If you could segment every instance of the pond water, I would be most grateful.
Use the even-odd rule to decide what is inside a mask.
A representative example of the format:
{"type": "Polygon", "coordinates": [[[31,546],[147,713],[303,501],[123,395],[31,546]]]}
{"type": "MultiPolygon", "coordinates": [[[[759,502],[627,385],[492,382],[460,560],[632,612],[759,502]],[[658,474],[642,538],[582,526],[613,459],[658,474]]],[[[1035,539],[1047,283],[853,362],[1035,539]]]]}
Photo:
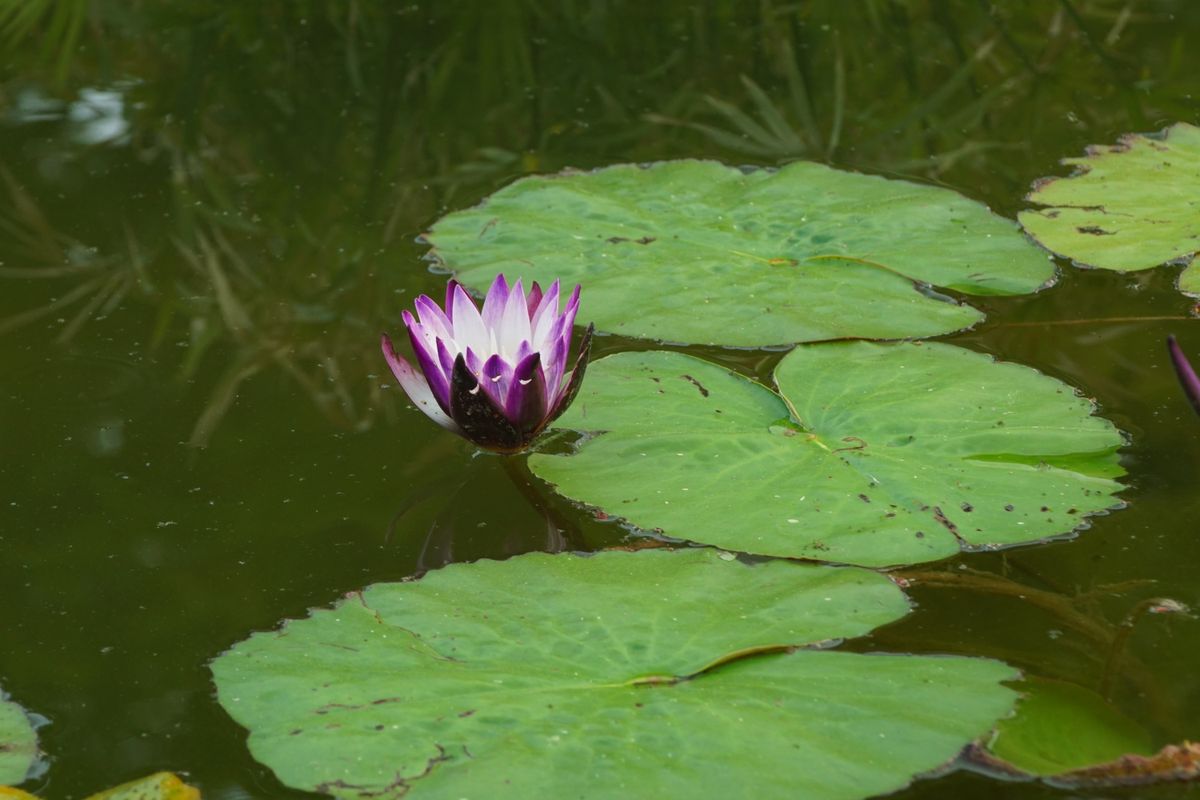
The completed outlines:
{"type": "MultiPolygon", "coordinates": [[[[179,771],[212,798],[300,798],[248,755],[244,733],[216,703],[206,663],[236,642],[374,582],[399,579],[442,564],[544,549],[592,550],[625,541],[629,531],[572,505],[536,483],[516,485],[501,464],[431,424],[395,388],[376,344],[418,293],[440,293],[446,277],[429,272],[417,237],[445,212],[467,207],[521,174],[691,156],[772,167],[799,158],[950,187],[1013,218],[1034,179],[1066,171],[1057,161],[1123,134],[1200,120],[1200,82],[1190,50],[1200,32],[1200,6],[1188,0],[1075,0],[1058,3],[864,2],[563,3],[413,4],[334,2],[173,4],[30,0],[28,17],[0,9],[0,577],[3,594],[0,687],[48,721],[39,734],[50,768],[26,789],[69,799],[164,768],[179,771]]],[[[1200,736],[1200,623],[1186,616],[1143,616],[1122,640],[1126,656],[1112,669],[1108,644],[1142,601],[1163,596],[1199,609],[1200,424],[1179,391],[1163,348],[1168,332],[1200,358],[1192,301],[1174,289],[1178,266],[1125,275],[1060,266],[1057,284],[1033,296],[976,300],[987,322],[944,340],[1031,366],[1077,387],[1128,435],[1126,509],[1098,518],[1075,538],[912,568],[944,578],[914,584],[915,612],[853,648],[995,656],[1030,673],[1110,691],[1114,705],[1150,731],[1157,746],[1200,736]],[[955,585],[950,575],[995,576],[955,585]]],[[[1067,797],[1072,793],[963,772],[914,784],[902,798],[1067,797]]],[[[692,347],[692,351],[768,381],[779,352],[692,347]]],[[[600,336],[592,358],[647,343],[600,336]]],[[[1139,790],[1139,796],[1190,796],[1195,790],[1179,785],[1139,790]]]]}

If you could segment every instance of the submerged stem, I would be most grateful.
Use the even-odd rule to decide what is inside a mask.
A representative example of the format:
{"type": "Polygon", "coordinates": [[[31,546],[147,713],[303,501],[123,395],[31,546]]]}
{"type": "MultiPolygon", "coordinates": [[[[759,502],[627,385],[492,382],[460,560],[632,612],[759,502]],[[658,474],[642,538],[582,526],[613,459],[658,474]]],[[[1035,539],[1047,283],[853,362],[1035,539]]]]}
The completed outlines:
{"type": "Polygon", "coordinates": [[[1117,675],[1117,668],[1125,653],[1128,642],[1139,622],[1149,613],[1162,613],[1166,612],[1187,613],[1186,608],[1176,601],[1165,598],[1149,598],[1137,604],[1126,616],[1118,626],[1109,648],[1101,676],[1099,694],[1107,700],[1111,699],[1113,684],[1117,675]]]}
{"type": "Polygon", "coordinates": [[[1042,327],[1097,324],[1172,321],[1189,321],[1197,318],[1184,315],[1159,315],[1157,316],[1143,316],[1092,318],[1065,320],[1055,320],[1008,322],[997,323],[991,328],[1042,327]]]}
{"type": "Polygon", "coordinates": [[[521,495],[542,515],[546,523],[546,551],[551,553],[562,552],[570,548],[574,526],[555,508],[553,504],[538,487],[526,464],[525,458],[519,455],[498,455],[504,469],[521,495]]]}

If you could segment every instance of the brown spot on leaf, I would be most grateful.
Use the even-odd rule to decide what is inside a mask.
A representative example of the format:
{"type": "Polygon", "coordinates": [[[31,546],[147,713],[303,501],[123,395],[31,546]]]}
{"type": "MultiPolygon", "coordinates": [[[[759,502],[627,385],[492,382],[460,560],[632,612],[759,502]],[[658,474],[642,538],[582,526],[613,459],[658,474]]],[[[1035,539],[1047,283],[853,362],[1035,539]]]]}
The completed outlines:
{"type": "Polygon", "coordinates": [[[1039,177],[1032,184],[1031,193],[1035,193],[1040,191],[1050,184],[1058,180],[1058,178],[1052,177],[1039,177]]]}
{"type": "Polygon", "coordinates": [[[711,393],[696,379],[689,375],[685,374],[680,377],[695,385],[703,397],[707,398],[711,393]]]}
{"type": "Polygon", "coordinates": [[[933,509],[933,515],[935,520],[957,537],[959,537],[959,532],[957,526],[946,517],[940,507],[935,506],[933,509]]]}

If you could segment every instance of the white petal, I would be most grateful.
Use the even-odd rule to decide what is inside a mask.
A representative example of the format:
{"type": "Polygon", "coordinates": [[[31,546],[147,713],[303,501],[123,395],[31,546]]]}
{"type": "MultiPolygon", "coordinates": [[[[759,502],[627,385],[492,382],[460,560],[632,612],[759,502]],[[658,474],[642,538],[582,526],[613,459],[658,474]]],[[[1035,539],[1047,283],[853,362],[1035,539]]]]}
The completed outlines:
{"type": "Polygon", "coordinates": [[[553,407],[563,388],[562,382],[565,372],[569,346],[569,339],[559,338],[548,348],[541,351],[541,360],[543,373],[546,381],[547,393],[549,399],[548,407],[553,407]]]}
{"type": "Polygon", "coordinates": [[[504,275],[501,273],[495,278],[486,295],[481,312],[481,316],[484,326],[489,329],[497,327],[510,297],[511,293],[504,275]]]}
{"type": "MultiPolygon", "coordinates": [[[[544,349],[543,345],[546,341],[552,325],[559,312],[560,282],[556,279],[546,292],[532,321],[532,336],[531,341],[535,347],[544,349]]],[[[543,358],[547,355],[543,352],[543,358]]]]}
{"type": "Polygon", "coordinates": [[[453,312],[453,338],[460,352],[470,348],[478,353],[489,352],[489,337],[479,312],[474,303],[462,287],[458,286],[454,289],[453,312]]]}
{"type": "Polygon", "coordinates": [[[415,304],[420,322],[431,331],[436,338],[447,339],[452,339],[453,326],[441,308],[428,296],[422,295],[416,299],[415,304]]]}
{"type": "Polygon", "coordinates": [[[495,332],[498,346],[497,351],[507,361],[513,361],[520,343],[531,338],[530,322],[525,298],[519,278],[509,295],[495,332]]]}
{"type": "Polygon", "coordinates": [[[566,304],[563,314],[566,320],[565,325],[568,331],[572,328],[579,308],[581,288],[580,285],[576,285],[566,304]]]}

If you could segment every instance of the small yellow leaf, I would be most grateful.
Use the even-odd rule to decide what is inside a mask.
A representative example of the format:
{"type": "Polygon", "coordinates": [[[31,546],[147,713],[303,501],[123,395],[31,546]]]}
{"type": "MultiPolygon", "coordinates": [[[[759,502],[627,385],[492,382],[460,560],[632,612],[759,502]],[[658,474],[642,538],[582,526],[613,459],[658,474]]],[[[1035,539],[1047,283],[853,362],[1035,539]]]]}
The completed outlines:
{"type": "Polygon", "coordinates": [[[129,782],[91,796],[86,800],[200,800],[201,796],[198,790],[184,783],[178,776],[168,772],[160,772],[144,778],[129,782]]]}
{"type": "Polygon", "coordinates": [[[10,798],[13,800],[40,800],[37,797],[22,790],[6,786],[0,786],[0,798],[10,798]]]}

